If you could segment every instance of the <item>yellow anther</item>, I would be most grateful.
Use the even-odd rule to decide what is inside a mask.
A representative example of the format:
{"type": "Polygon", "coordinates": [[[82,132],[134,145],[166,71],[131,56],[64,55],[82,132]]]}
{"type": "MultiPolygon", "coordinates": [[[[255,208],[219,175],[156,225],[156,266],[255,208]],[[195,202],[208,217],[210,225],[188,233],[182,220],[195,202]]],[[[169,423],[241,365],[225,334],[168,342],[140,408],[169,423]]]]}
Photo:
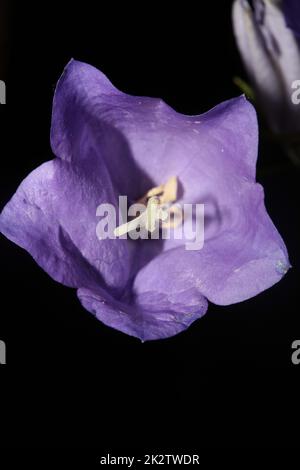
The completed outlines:
{"type": "Polygon", "coordinates": [[[174,175],[173,177],[169,178],[163,189],[163,193],[160,199],[162,204],[163,204],[171,202],[175,202],[177,198],[177,179],[174,175]]]}
{"type": "Polygon", "coordinates": [[[138,200],[138,203],[145,204],[149,198],[157,196],[160,200],[160,204],[164,204],[176,201],[177,197],[177,176],[173,176],[168,179],[167,183],[161,185],[150,189],[142,198],[138,200]]]}

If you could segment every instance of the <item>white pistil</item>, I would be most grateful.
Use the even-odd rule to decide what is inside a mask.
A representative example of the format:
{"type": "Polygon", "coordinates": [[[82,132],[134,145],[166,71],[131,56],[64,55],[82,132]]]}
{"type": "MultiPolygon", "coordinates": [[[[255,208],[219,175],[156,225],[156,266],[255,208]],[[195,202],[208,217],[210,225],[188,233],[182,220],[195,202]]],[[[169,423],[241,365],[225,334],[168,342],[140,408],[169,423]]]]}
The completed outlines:
{"type": "Polygon", "coordinates": [[[145,227],[150,233],[154,232],[156,227],[156,223],[158,219],[159,213],[159,206],[160,202],[158,197],[153,197],[148,200],[148,202],[146,212],[146,216],[145,227]]]}
{"type": "MultiPolygon", "coordinates": [[[[138,201],[138,203],[143,204],[148,203],[145,211],[137,217],[130,221],[119,226],[114,229],[114,234],[117,238],[138,228],[138,227],[143,228],[152,233],[156,228],[158,220],[160,219],[164,221],[168,218],[168,213],[166,207],[170,205],[169,203],[176,201],[177,195],[177,177],[170,177],[166,184],[155,187],[148,191],[145,196],[138,201]]],[[[172,205],[170,209],[172,213],[172,205]]]]}
{"type": "Polygon", "coordinates": [[[137,229],[139,227],[145,227],[149,232],[153,233],[156,227],[156,223],[159,217],[160,213],[159,203],[159,199],[155,197],[151,197],[148,201],[146,210],[140,215],[127,223],[123,224],[118,227],[114,228],[114,235],[118,237],[137,229]]]}

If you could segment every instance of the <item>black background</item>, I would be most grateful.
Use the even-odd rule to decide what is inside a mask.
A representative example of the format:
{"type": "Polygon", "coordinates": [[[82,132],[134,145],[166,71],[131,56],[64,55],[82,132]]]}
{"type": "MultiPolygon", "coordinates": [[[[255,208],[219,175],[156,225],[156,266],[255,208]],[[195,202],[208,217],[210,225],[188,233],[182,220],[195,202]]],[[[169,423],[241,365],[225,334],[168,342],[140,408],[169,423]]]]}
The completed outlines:
{"type": "MultiPolygon", "coordinates": [[[[247,302],[227,307],[210,306],[206,315],[181,334],[166,340],[144,343],[103,325],[81,307],[74,291],[56,283],[45,274],[23,250],[1,237],[1,299],[0,338],[7,343],[7,366],[1,368],[1,424],[3,433],[2,444],[12,447],[98,447],[98,456],[107,450],[123,452],[197,450],[203,447],[279,447],[295,445],[299,439],[299,383],[300,367],[291,363],[291,343],[300,337],[300,324],[297,304],[299,285],[299,231],[296,226],[299,215],[299,192],[300,172],[294,169],[276,146],[260,148],[258,179],[265,187],[267,208],[287,244],[293,268],[279,284],[247,302]]],[[[151,2],[122,6],[117,2],[106,4],[85,2],[57,4],[48,2],[19,6],[16,1],[6,13],[0,78],[7,82],[7,104],[1,107],[1,208],[8,201],[23,178],[33,169],[51,157],[49,134],[52,100],[55,84],[71,56],[101,69],[119,89],[135,95],[159,96],[181,113],[201,113],[220,102],[241,93],[232,82],[235,75],[245,76],[235,45],[231,25],[231,1],[174,4],[165,12],[162,6],[151,2]]]]}

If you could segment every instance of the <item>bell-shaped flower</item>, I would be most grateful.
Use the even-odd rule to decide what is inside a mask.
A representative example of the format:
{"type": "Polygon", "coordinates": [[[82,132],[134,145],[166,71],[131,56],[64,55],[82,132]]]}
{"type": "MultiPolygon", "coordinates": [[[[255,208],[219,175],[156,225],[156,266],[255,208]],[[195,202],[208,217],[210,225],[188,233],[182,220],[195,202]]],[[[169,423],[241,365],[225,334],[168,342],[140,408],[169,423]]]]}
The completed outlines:
{"type": "Polygon", "coordinates": [[[52,116],[51,143],[55,157],[30,173],[0,215],[0,230],[9,239],[29,252],[40,266],[55,280],[67,286],[76,288],[79,300],[86,309],[107,325],[144,340],[169,337],[182,331],[206,312],[209,301],[222,305],[240,302],[256,295],[279,281],[289,268],[288,255],[283,241],[266,212],[262,187],[255,181],[258,135],[256,114],[252,105],[242,96],[223,103],[201,116],[188,116],[177,113],[160,99],[130,96],[116,89],[104,75],[92,66],[72,60],[65,69],[55,91],[52,116]],[[182,237],[133,239],[125,236],[139,224],[147,233],[154,234],[156,221],[169,225],[170,232],[178,233],[180,225],[166,221],[165,214],[172,211],[175,220],[184,204],[204,204],[204,242],[196,249],[190,249],[193,217],[184,219],[181,225],[186,229],[182,237]],[[130,204],[146,202],[146,212],[113,228],[111,237],[98,237],[99,206],[118,208],[119,196],[126,196],[130,204]]]}

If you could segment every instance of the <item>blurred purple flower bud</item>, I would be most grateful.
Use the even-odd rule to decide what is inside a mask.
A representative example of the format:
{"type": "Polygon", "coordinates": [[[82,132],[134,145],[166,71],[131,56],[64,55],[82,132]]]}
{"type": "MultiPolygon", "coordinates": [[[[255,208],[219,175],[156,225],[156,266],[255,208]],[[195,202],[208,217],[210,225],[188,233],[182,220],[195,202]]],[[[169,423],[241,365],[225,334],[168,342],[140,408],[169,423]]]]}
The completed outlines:
{"type": "MultiPolygon", "coordinates": [[[[292,134],[300,132],[300,106],[293,97],[297,91],[297,84],[300,79],[300,51],[298,42],[293,32],[287,25],[282,9],[283,3],[278,0],[254,0],[250,3],[246,0],[235,0],[233,6],[233,24],[236,41],[256,96],[257,104],[261,109],[272,131],[279,134],[292,134]]],[[[299,1],[289,1],[289,13],[294,5],[294,15],[299,14],[299,1]]],[[[296,23],[299,24],[299,17],[296,23]]]]}

